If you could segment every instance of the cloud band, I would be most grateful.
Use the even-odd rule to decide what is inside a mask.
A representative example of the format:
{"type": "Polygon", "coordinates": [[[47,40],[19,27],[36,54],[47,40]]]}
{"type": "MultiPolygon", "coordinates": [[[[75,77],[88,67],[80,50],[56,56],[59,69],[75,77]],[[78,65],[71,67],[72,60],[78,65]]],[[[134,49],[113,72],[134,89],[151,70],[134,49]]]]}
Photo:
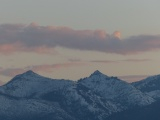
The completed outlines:
{"type": "Polygon", "coordinates": [[[136,53],[148,51],[160,49],[160,35],[145,35],[133,36],[125,39],[121,39],[120,36],[120,32],[117,31],[112,34],[108,34],[103,30],[75,30],[68,27],[43,26],[41,26],[31,23],[33,24],[28,25],[14,24],[4,24],[0,25],[0,53],[11,53],[21,51],[29,52],[46,53],[52,52],[56,46],[65,47],[65,48],[83,50],[98,51],[107,53],[126,54],[134,54],[136,53]]]}

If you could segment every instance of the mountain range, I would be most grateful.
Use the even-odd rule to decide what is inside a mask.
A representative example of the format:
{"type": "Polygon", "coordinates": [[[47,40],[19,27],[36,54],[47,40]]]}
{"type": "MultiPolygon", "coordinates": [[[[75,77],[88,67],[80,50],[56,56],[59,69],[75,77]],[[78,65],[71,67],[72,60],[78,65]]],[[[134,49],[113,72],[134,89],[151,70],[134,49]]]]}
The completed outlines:
{"type": "Polygon", "coordinates": [[[30,70],[22,74],[16,76],[3,86],[0,86],[0,120],[143,120],[141,119],[150,120],[159,120],[160,118],[160,75],[152,76],[138,82],[128,83],[116,77],[110,77],[104,74],[97,70],[88,77],[75,81],[70,80],[58,79],[53,79],[44,77],[30,70]]]}

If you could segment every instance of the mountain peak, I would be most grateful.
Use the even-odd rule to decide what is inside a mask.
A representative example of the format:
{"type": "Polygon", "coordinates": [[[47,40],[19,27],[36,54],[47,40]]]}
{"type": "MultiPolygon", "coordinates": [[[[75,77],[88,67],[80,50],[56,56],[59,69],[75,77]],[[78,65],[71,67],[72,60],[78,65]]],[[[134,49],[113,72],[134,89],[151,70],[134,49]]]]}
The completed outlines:
{"type": "Polygon", "coordinates": [[[24,73],[22,74],[37,74],[31,70],[29,70],[24,73]]]}
{"type": "Polygon", "coordinates": [[[27,77],[40,77],[40,75],[36,73],[31,70],[29,70],[21,74],[20,75],[20,76],[27,77]]]}
{"type": "Polygon", "coordinates": [[[103,74],[98,70],[97,70],[93,73],[96,74],[103,74]]]}
{"type": "Polygon", "coordinates": [[[90,75],[90,76],[94,76],[101,75],[105,75],[102,73],[98,70],[97,70],[90,75]]]}

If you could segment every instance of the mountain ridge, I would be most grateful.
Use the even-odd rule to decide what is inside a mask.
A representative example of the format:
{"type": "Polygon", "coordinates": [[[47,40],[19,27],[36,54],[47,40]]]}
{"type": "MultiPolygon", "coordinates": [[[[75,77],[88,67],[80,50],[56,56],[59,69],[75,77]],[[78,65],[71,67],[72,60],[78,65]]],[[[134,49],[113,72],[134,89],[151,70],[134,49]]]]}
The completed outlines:
{"type": "Polygon", "coordinates": [[[8,114],[4,112],[0,113],[0,118],[6,118],[3,120],[15,120],[19,119],[30,120],[34,119],[45,120],[92,120],[105,120],[110,116],[116,113],[122,112],[136,107],[143,107],[152,104],[156,101],[153,97],[143,92],[135,87],[131,84],[124,81],[116,77],[110,77],[104,74],[97,70],[90,75],[91,76],[76,81],[60,79],[53,79],[42,76],[30,70],[22,74],[15,76],[11,81],[4,85],[0,87],[0,105],[3,107],[0,107],[0,111],[8,110],[8,114]],[[30,118],[26,118],[27,114],[31,114],[30,118]],[[12,109],[8,109],[10,105],[12,109]],[[19,110],[19,113],[14,112],[19,110]]]}
{"type": "Polygon", "coordinates": [[[145,93],[149,95],[155,99],[160,99],[160,75],[156,75],[148,77],[147,78],[140,81],[135,82],[131,83],[133,86],[145,93]]]}

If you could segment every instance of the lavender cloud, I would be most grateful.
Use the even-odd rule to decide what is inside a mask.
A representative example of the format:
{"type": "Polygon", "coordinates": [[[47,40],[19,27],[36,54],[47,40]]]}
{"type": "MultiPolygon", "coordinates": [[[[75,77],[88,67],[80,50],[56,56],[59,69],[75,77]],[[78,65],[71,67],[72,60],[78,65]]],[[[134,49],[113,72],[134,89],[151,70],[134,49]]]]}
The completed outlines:
{"type": "Polygon", "coordinates": [[[72,49],[85,50],[98,51],[107,53],[126,54],[133,54],[160,49],[160,35],[146,35],[132,36],[128,38],[124,39],[120,39],[120,33],[121,32],[117,31],[112,34],[108,34],[103,30],[75,30],[68,27],[45,26],[40,26],[37,24],[33,24],[33,23],[29,25],[15,24],[4,24],[0,25],[0,53],[11,53],[21,51],[30,52],[45,53],[49,53],[53,51],[56,46],[64,47],[67,48],[72,49]]]}

